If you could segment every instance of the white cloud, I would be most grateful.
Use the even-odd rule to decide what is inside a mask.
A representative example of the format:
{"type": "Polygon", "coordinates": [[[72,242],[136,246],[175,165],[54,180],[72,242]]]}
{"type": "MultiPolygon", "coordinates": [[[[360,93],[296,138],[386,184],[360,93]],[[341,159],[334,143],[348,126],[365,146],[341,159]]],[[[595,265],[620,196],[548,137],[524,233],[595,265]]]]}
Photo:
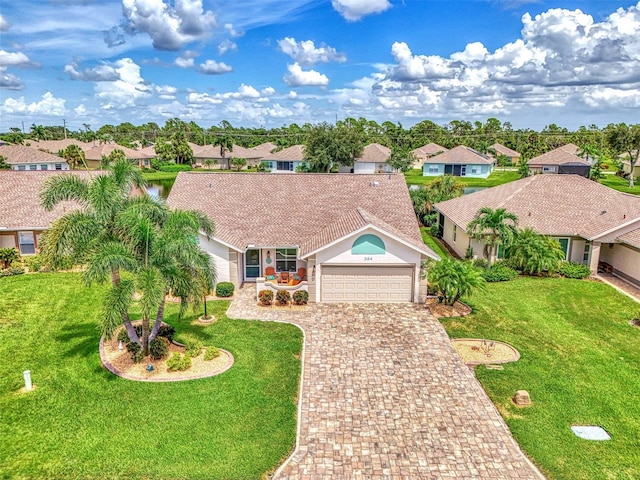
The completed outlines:
{"type": "Polygon", "coordinates": [[[192,92],[187,95],[187,102],[191,104],[221,104],[224,100],[217,98],[205,93],[200,93],[192,92]]]}
{"type": "Polygon", "coordinates": [[[89,81],[93,81],[97,82],[102,81],[114,81],[119,79],[119,75],[114,66],[110,65],[104,64],[78,71],[79,64],[74,61],[66,65],[63,71],[69,75],[71,79],[76,80],[89,81]]]}
{"type": "Polygon", "coordinates": [[[132,33],[142,32],[149,34],[155,49],[175,51],[187,43],[206,38],[217,25],[215,15],[210,11],[204,12],[202,0],[175,0],[175,6],[162,0],[122,0],[123,11],[126,21],[126,29],[132,33]]]}
{"type": "Polygon", "coordinates": [[[217,62],[213,60],[206,60],[204,63],[200,64],[198,71],[205,74],[211,75],[215,75],[227,73],[232,72],[233,68],[227,65],[223,62],[217,62]]]}
{"type": "Polygon", "coordinates": [[[22,52],[9,52],[4,50],[0,50],[0,66],[23,66],[30,65],[31,62],[27,55],[22,52]]]}
{"type": "Polygon", "coordinates": [[[237,44],[232,41],[228,39],[224,39],[218,46],[218,53],[219,55],[223,55],[226,53],[230,51],[237,51],[237,44]]]}
{"type": "Polygon", "coordinates": [[[380,13],[385,11],[393,5],[387,0],[332,0],[332,5],[334,9],[348,21],[356,21],[367,15],[380,13]]]}
{"type": "Polygon", "coordinates": [[[443,78],[454,76],[450,61],[439,56],[413,55],[407,44],[403,42],[395,42],[392,46],[391,51],[398,65],[392,69],[390,76],[394,79],[402,81],[408,81],[424,79],[443,78]]]}
{"type": "Polygon", "coordinates": [[[243,32],[238,30],[230,23],[224,23],[224,28],[228,33],[231,37],[235,38],[243,36],[244,34],[243,32]]]}
{"type": "Polygon", "coordinates": [[[177,88],[173,86],[165,85],[156,85],[154,88],[159,97],[160,98],[166,100],[171,100],[175,99],[175,96],[177,92],[177,88]]]}
{"type": "Polygon", "coordinates": [[[198,56],[197,52],[190,50],[186,50],[180,54],[180,56],[176,58],[175,63],[178,66],[182,68],[192,68],[194,65],[194,58],[198,56]]]}
{"type": "Polygon", "coordinates": [[[87,114],[87,110],[84,104],[81,104],[79,105],[73,109],[74,113],[79,116],[86,116],[87,114]]]}
{"type": "Polygon", "coordinates": [[[12,98],[7,98],[0,108],[0,111],[6,114],[28,114],[40,116],[59,116],[64,115],[66,111],[64,99],[54,97],[51,92],[46,92],[38,102],[26,103],[24,97],[20,97],[16,99],[12,98]]]}
{"type": "Polygon", "coordinates": [[[325,75],[313,70],[304,71],[297,62],[295,64],[287,66],[289,74],[284,76],[283,79],[287,85],[291,87],[308,86],[327,86],[330,80],[325,75]]]}
{"type": "Polygon", "coordinates": [[[317,63],[341,62],[345,62],[347,58],[344,54],[337,52],[335,48],[323,44],[319,47],[316,47],[313,41],[309,40],[296,42],[295,38],[290,37],[286,37],[277,42],[281,51],[289,56],[301,65],[306,66],[313,65],[317,63]]]}
{"type": "Polygon", "coordinates": [[[135,105],[137,100],[151,96],[151,89],[140,75],[140,68],[131,58],[123,58],[113,63],[114,67],[120,78],[114,81],[103,81],[95,84],[96,97],[104,102],[103,108],[110,107],[116,105],[122,107],[130,107],[135,105]]]}
{"type": "Polygon", "coordinates": [[[9,30],[10,26],[10,24],[2,14],[0,14],[0,32],[5,32],[9,30]]]}

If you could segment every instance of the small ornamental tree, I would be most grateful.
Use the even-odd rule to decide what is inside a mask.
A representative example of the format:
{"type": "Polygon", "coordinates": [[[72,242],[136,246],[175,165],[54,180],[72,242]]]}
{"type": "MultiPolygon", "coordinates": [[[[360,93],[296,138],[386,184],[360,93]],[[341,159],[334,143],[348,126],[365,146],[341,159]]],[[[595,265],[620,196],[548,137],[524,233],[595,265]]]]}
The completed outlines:
{"type": "Polygon", "coordinates": [[[525,274],[534,275],[538,275],[543,272],[554,273],[559,269],[559,262],[565,258],[565,254],[558,241],[547,236],[539,234],[529,227],[518,232],[511,243],[505,248],[505,257],[514,265],[525,274]]]}
{"type": "Polygon", "coordinates": [[[233,157],[231,160],[231,164],[239,171],[247,164],[247,160],[245,158],[241,158],[233,157]]]}
{"type": "Polygon", "coordinates": [[[474,218],[467,226],[469,234],[475,239],[484,243],[484,253],[487,260],[487,268],[491,268],[491,260],[495,249],[500,245],[508,245],[513,239],[517,232],[518,219],[516,215],[503,208],[499,208],[495,210],[488,207],[482,207],[476,214],[474,218]]]}

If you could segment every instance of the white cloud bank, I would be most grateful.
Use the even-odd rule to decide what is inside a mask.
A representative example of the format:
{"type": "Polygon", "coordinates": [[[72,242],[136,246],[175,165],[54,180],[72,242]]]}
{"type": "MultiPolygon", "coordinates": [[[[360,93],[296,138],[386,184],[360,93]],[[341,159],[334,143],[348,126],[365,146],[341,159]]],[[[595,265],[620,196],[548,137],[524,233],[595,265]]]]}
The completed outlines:
{"type": "Polygon", "coordinates": [[[367,15],[375,14],[383,12],[392,7],[391,3],[387,0],[332,0],[332,5],[334,9],[348,21],[356,21],[367,15]]]}
{"type": "Polygon", "coordinates": [[[295,64],[287,66],[289,74],[284,76],[283,79],[287,85],[291,87],[310,86],[326,86],[329,84],[329,80],[327,76],[314,70],[304,71],[297,62],[295,64]]]}
{"type": "Polygon", "coordinates": [[[294,37],[286,37],[278,41],[278,45],[281,51],[303,66],[309,66],[318,63],[325,63],[336,62],[341,63],[347,60],[346,55],[341,53],[337,52],[335,48],[325,45],[324,44],[318,47],[315,46],[314,42],[310,40],[297,42],[294,37]]]}

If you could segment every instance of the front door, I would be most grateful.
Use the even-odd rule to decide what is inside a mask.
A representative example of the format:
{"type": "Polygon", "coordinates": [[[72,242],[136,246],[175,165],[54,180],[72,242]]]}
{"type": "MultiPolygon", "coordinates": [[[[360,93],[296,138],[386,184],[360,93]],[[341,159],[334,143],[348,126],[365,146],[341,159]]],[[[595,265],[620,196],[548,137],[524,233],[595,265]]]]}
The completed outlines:
{"type": "Polygon", "coordinates": [[[252,280],[260,276],[260,264],[261,266],[260,257],[260,249],[248,249],[245,254],[245,280],[252,280]]]}

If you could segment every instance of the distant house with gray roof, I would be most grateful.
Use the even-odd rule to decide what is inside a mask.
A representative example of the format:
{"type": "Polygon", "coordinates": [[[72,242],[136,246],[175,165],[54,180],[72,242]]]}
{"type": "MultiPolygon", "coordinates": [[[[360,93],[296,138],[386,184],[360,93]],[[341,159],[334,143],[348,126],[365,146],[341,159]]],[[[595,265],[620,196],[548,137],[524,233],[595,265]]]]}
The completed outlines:
{"type": "Polygon", "coordinates": [[[520,153],[503,145],[498,143],[495,143],[488,148],[495,150],[497,155],[502,155],[508,158],[511,163],[515,164],[519,163],[521,157],[520,153]]]}
{"type": "Polygon", "coordinates": [[[340,173],[370,174],[375,173],[388,173],[393,171],[392,167],[386,163],[392,151],[387,147],[377,143],[372,143],[365,146],[361,155],[354,160],[354,166],[340,166],[337,171],[340,173]]]}
{"type": "Polygon", "coordinates": [[[640,285],[640,197],[620,192],[578,175],[535,175],[433,205],[439,213],[439,227],[442,238],[459,256],[464,256],[467,248],[471,247],[477,255],[482,255],[484,245],[468,236],[468,225],[481,207],[488,207],[492,209],[503,208],[517,216],[521,228],[530,227],[542,234],[551,236],[559,241],[568,260],[588,265],[594,273],[602,263],[609,265],[614,274],[640,285]]]}
{"type": "Polygon", "coordinates": [[[532,174],[536,174],[540,173],[547,174],[576,174],[588,178],[591,166],[590,162],[578,156],[573,152],[577,151],[578,147],[572,144],[568,144],[533,158],[527,163],[532,174]]]}
{"type": "Polygon", "coordinates": [[[421,147],[418,147],[410,152],[416,157],[416,161],[413,166],[413,168],[422,168],[424,161],[439,154],[446,152],[448,149],[439,145],[435,143],[431,142],[421,147]]]}

